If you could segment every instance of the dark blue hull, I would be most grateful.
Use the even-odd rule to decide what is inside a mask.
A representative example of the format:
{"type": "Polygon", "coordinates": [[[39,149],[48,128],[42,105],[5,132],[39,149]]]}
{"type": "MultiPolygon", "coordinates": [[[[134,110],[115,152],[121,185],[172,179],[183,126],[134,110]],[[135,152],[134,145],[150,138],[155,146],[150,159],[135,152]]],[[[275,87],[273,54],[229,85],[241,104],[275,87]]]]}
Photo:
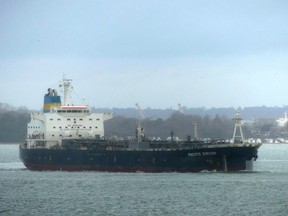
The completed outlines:
{"type": "Polygon", "coordinates": [[[257,160],[257,151],[258,147],[254,146],[240,147],[228,147],[206,148],[178,150],[123,150],[79,149],[50,149],[40,148],[28,149],[20,146],[20,157],[26,167],[31,170],[54,170],[77,171],[90,170],[101,171],[124,172],[135,172],[139,171],[146,172],[198,172],[206,170],[209,171],[229,171],[250,170],[254,160],[257,160]]]}

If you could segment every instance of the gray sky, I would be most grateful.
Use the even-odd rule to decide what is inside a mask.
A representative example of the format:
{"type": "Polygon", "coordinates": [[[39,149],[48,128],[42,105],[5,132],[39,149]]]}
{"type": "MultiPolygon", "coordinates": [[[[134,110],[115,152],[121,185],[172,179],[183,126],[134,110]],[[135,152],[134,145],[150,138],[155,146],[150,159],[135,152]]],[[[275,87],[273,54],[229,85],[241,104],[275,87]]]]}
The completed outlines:
{"type": "Polygon", "coordinates": [[[39,1],[35,0],[0,0],[0,102],[16,106],[25,106],[31,109],[41,109],[43,101],[43,97],[49,87],[56,88],[63,75],[73,80],[74,90],[80,98],[85,98],[85,103],[97,107],[134,107],[137,101],[143,108],[177,108],[178,103],[188,107],[215,107],[280,106],[287,105],[288,79],[288,0],[216,0],[144,0],[88,0],[84,1],[62,0],[39,1]]]}

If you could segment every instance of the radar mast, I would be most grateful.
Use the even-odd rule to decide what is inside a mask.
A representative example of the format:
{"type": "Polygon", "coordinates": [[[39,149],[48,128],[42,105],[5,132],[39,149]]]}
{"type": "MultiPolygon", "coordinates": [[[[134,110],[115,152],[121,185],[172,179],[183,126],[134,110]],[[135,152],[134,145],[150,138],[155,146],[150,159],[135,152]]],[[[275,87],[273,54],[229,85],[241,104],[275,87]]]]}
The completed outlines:
{"type": "Polygon", "coordinates": [[[71,105],[71,92],[72,88],[71,83],[72,79],[66,79],[64,75],[63,78],[62,83],[60,83],[59,87],[63,87],[64,91],[63,105],[66,106],[71,105]]]}

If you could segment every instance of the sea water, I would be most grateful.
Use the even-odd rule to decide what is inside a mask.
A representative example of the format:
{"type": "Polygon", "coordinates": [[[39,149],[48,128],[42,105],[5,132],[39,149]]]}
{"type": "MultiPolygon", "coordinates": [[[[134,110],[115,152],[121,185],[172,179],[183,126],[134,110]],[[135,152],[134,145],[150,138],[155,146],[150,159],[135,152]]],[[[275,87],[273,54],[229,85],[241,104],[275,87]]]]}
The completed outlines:
{"type": "Polygon", "coordinates": [[[221,172],[183,173],[120,173],[98,172],[80,172],[46,171],[40,172],[27,170],[19,159],[18,145],[9,144],[1,144],[0,149],[0,215],[57,215],[61,216],[66,215],[126,215],[154,215],[193,215],[197,216],[226,215],[262,215],[284,216],[288,215],[288,145],[274,144],[263,144],[259,150],[259,158],[254,164],[254,171],[229,173],[221,172]]]}

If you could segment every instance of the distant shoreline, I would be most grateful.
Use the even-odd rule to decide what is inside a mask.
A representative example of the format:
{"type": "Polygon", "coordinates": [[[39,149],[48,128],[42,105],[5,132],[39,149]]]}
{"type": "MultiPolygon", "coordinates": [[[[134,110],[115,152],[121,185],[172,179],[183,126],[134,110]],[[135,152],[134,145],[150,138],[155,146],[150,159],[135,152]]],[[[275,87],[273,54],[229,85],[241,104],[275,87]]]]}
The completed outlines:
{"type": "MultiPolygon", "coordinates": [[[[13,143],[15,142],[11,143],[0,142],[0,145],[19,145],[22,143],[18,142],[20,143],[13,143]]],[[[261,143],[266,145],[267,144],[275,145],[279,144],[283,145],[287,145],[288,143],[261,143]]]]}

